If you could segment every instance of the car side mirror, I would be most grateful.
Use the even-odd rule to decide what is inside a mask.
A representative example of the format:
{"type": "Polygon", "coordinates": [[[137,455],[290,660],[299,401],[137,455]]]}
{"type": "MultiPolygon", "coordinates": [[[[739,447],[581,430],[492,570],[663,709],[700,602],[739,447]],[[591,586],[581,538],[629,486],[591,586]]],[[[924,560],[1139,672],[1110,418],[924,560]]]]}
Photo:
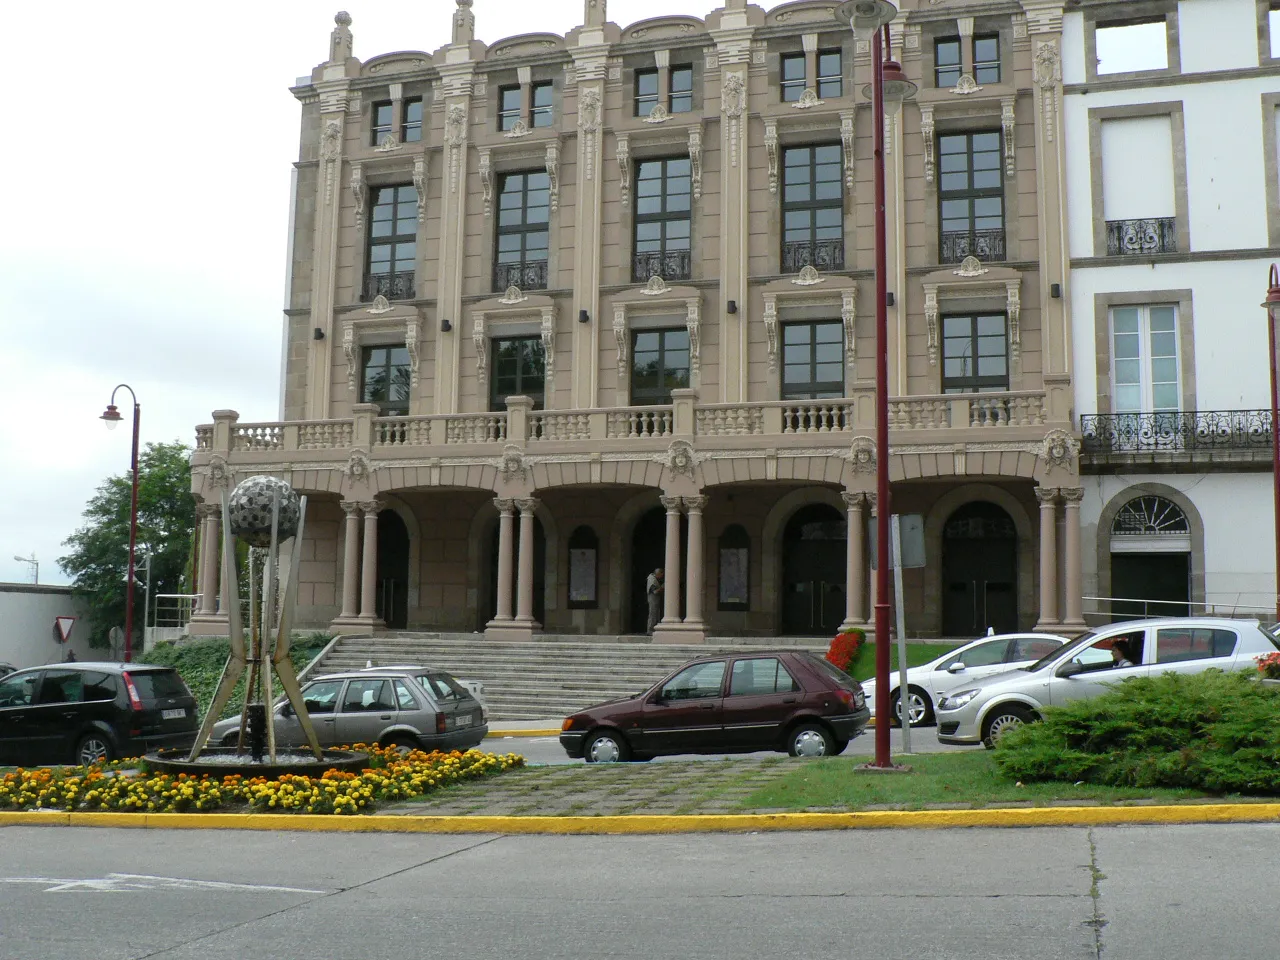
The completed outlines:
{"type": "Polygon", "coordinates": [[[1073,661],[1069,661],[1059,667],[1056,671],[1056,676],[1063,678],[1069,678],[1084,672],[1084,664],[1073,661]]]}
{"type": "Polygon", "coordinates": [[[957,674],[966,670],[966,665],[962,662],[957,662],[950,665],[947,669],[950,674],[957,674]]]}
{"type": "Polygon", "coordinates": [[[281,706],[280,715],[283,717],[288,717],[293,715],[293,706],[287,702],[281,706]]]}

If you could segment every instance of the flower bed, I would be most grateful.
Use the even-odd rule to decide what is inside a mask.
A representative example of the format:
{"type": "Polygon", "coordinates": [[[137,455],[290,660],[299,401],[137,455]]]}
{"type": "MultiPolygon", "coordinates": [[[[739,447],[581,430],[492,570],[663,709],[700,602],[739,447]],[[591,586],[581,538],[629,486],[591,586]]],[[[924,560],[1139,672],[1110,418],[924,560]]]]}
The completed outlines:
{"type": "Polygon", "coordinates": [[[128,760],[85,768],[49,769],[22,769],[0,776],[0,809],[138,812],[283,812],[351,814],[374,811],[376,804],[416,798],[457,782],[492,775],[524,764],[524,759],[516,754],[495,755],[475,750],[445,753],[416,750],[403,755],[398,750],[357,744],[353,748],[370,754],[372,767],[356,775],[332,770],[317,778],[286,774],[274,779],[233,775],[221,778],[152,774],[140,769],[137,775],[128,776],[128,760]]]}
{"type": "Polygon", "coordinates": [[[851,665],[856,658],[860,648],[865,642],[865,634],[860,630],[852,630],[837,635],[832,641],[825,658],[838,669],[849,673],[851,665]]]}

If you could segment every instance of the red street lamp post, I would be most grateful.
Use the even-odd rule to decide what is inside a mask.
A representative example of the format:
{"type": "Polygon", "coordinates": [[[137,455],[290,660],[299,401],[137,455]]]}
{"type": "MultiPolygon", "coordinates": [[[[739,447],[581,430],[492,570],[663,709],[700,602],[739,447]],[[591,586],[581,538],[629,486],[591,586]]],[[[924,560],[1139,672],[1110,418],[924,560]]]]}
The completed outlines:
{"type": "Polygon", "coordinates": [[[1280,319],[1280,270],[1274,262],[1270,268],[1268,293],[1262,305],[1268,313],[1271,426],[1273,463],[1273,486],[1274,542],[1276,554],[1276,619],[1280,623],[1280,428],[1280,395],[1277,390],[1276,326],[1280,319]]]}
{"type": "MultiPolygon", "coordinates": [[[[876,378],[875,383],[877,496],[876,551],[876,601],[873,620],[876,649],[875,677],[878,690],[890,690],[890,512],[888,413],[887,256],[885,178],[885,126],[886,108],[895,116],[905,98],[912,97],[918,88],[906,78],[900,65],[885,56],[891,53],[888,24],[898,15],[895,5],[887,0],[848,0],[837,9],[836,17],[849,22],[857,38],[870,41],[872,56],[872,83],[862,90],[873,102],[874,160],[876,378]]],[[[890,716],[882,709],[875,728],[875,767],[890,767],[890,716]]]]}
{"type": "Polygon", "coordinates": [[[101,418],[109,429],[114,429],[122,417],[115,403],[116,394],[121,388],[129,391],[133,404],[133,427],[131,457],[131,498],[128,567],[126,594],[124,662],[132,662],[132,640],[137,522],[138,473],[138,460],[140,408],[133,389],[126,384],[120,384],[112,391],[111,400],[101,418]]]}

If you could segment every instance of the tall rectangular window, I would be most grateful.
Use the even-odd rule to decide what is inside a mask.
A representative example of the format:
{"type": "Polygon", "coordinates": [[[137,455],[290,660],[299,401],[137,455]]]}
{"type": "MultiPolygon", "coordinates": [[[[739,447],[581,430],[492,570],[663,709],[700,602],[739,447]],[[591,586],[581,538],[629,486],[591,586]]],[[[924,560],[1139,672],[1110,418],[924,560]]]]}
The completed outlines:
{"type": "Polygon", "coordinates": [[[979,85],[988,84],[998,84],[1001,80],[1001,69],[999,43],[998,34],[988,36],[974,36],[973,41],[973,53],[975,80],[979,85]]]}
{"type": "Polygon", "coordinates": [[[838,49],[832,50],[819,51],[817,58],[818,75],[817,80],[817,94],[820,99],[838,98],[842,96],[842,76],[841,53],[838,49]]]}
{"type": "Polygon", "coordinates": [[[499,88],[499,131],[510,131],[521,118],[523,107],[523,94],[521,86],[507,86],[499,88]]]}
{"type": "Polygon", "coordinates": [[[795,273],[807,265],[822,269],[844,269],[843,210],[843,188],[840,144],[827,144],[787,148],[784,152],[783,203],[783,235],[781,273],[795,273]]]}
{"type": "Polygon", "coordinates": [[[401,142],[406,143],[420,142],[422,138],[423,104],[422,97],[404,100],[402,107],[403,111],[402,131],[401,142]]]}
{"type": "Polygon", "coordinates": [[[949,315],[942,318],[943,334],[943,368],[942,385],[944,393],[964,393],[1004,391],[1009,389],[1008,364],[1007,322],[1004,314],[949,315]]]}
{"type": "Polygon", "coordinates": [[[490,410],[505,410],[507,396],[528,396],[533,400],[535,409],[542,409],[544,405],[545,375],[545,356],[544,343],[540,336],[497,339],[492,340],[492,358],[493,370],[490,389],[490,410]]]}
{"type": "Polygon", "coordinates": [[[550,194],[549,176],[544,170],[507,174],[500,177],[499,186],[494,289],[499,292],[515,285],[523,290],[546,289],[548,277],[550,194]]]}
{"type": "Polygon", "coordinates": [[[783,359],[782,400],[808,400],[840,397],[844,395],[843,323],[839,321],[820,321],[783,324],[783,359]]]}
{"type": "Polygon", "coordinates": [[[677,66],[670,69],[670,82],[669,109],[671,113],[691,112],[693,108],[693,71],[692,66],[677,66]]]}
{"type": "Polygon", "coordinates": [[[377,146],[385,136],[392,134],[394,129],[394,106],[392,102],[387,101],[373,104],[372,109],[372,120],[371,141],[372,145],[377,146]]]}
{"type": "Polygon", "coordinates": [[[531,113],[530,126],[536,128],[552,126],[553,120],[553,105],[554,87],[551,81],[531,84],[531,113]]]}
{"type": "Polygon", "coordinates": [[[1153,18],[1097,24],[1095,35],[1097,63],[1096,72],[1099,77],[1108,74],[1162,70],[1168,70],[1168,28],[1165,16],[1153,18]]]}
{"type": "Polygon", "coordinates": [[[799,101],[806,87],[806,58],[804,54],[789,54],[781,56],[781,83],[782,101],[787,102],[799,101]]]}
{"type": "Polygon", "coordinates": [[[1172,304],[1115,307],[1111,309],[1113,398],[1115,413],[1168,412],[1181,410],[1181,397],[1177,335],[1177,307],[1172,304]]]}
{"type": "Polygon", "coordinates": [[[635,242],[632,276],[634,282],[645,282],[654,274],[668,280],[683,280],[691,277],[691,163],[687,157],[640,161],[636,169],[636,190],[635,242]]]}
{"type": "Polygon", "coordinates": [[[939,135],[938,144],[940,222],[940,263],[956,263],[971,255],[982,261],[1003,261],[1005,257],[1005,236],[1003,206],[1004,192],[1000,132],[981,132],[939,135]]]}
{"type": "Polygon", "coordinates": [[[958,84],[962,72],[961,51],[961,42],[959,37],[935,40],[935,83],[938,88],[952,88],[958,84]]]}
{"type": "Polygon", "coordinates": [[[411,372],[409,353],[404,345],[367,347],[362,350],[362,380],[361,403],[378,403],[380,416],[406,416],[409,411],[411,372]]]}
{"type": "Polygon", "coordinates": [[[368,301],[379,295],[392,299],[412,299],[415,295],[414,271],[416,263],[417,192],[413,184],[374,188],[369,223],[367,267],[362,299],[368,301]]]}
{"type": "Polygon", "coordinates": [[[636,70],[635,75],[635,116],[642,117],[647,116],[659,102],[659,72],[656,68],[649,70],[636,70]]]}
{"type": "Polygon", "coordinates": [[[632,333],[632,357],[631,402],[635,405],[651,405],[668,404],[672,402],[671,390],[690,387],[690,343],[687,328],[677,329],[636,331],[632,333]]]}

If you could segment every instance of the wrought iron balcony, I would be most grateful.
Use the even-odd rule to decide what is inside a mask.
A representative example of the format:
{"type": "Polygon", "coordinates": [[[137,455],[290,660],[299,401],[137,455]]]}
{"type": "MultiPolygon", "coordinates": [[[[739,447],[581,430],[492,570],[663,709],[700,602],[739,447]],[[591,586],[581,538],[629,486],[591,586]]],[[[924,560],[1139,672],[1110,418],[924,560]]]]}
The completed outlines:
{"type": "Polygon", "coordinates": [[[1226,411],[1191,411],[1081,415],[1082,452],[1087,458],[1106,463],[1109,459],[1128,460],[1140,455],[1168,454],[1190,459],[1199,453],[1245,454],[1262,453],[1269,461],[1271,454],[1271,415],[1269,410],[1230,410],[1226,411]]]}
{"type": "Polygon", "coordinates": [[[1139,255],[1177,252],[1177,221],[1175,217],[1161,218],[1106,221],[1107,256],[1139,255]]]}
{"type": "Polygon", "coordinates": [[[784,242],[782,246],[781,263],[781,272],[785,274],[799,272],[803,267],[811,266],[819,270],[843,270],[845,266],[844,239],[840,238],[827,240],[784,242]]]}
{"type": "Polygon", "coordinates": [[[968,257],[973,257],[983,262],[998,262],[1006,260],[1005,241],[1005,230],[1002,228],[989,230],[941,232],[940,237],[940,263],[959,263],[968,257]]]}
{"type": "Polygon", "coordinates": [[[494,292],[503,292],[513,286],[520,288],[522,291],[547,289],[549,272],[547,260],[498,263],[494,265],[494,292]]]}
{"type": "Polygon", "coordinates": [[[633,282],[641,283],[646,282],[653,276],[657,275],[667,281],[680,280],[687,280],[691,278],[691,250],[671,250],[652,252],[637,252],[633,253],[632,276],[633,282]]]}
{"type": "Polygon", "coordinates": [[[380,295],[390,300],[404,300],[416,298],[415,275],[413,271],[394,273],[372,274],[365,277],[361,297],[362,302],[368,302],[380,295]]]}

